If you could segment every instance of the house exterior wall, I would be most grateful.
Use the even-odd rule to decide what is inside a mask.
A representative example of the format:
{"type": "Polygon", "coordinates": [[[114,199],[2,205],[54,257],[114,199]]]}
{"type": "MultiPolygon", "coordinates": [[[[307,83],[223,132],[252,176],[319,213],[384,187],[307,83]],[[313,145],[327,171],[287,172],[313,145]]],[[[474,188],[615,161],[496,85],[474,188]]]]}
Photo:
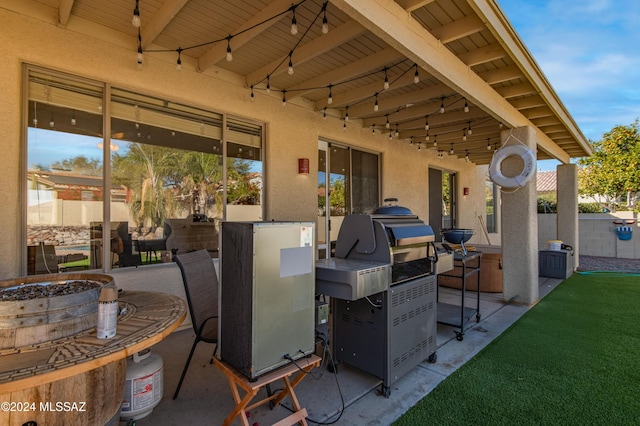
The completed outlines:
{"type": "MultiPolygon", "coordinates": [[[[477,229],[474,239],[483,238],[477,216],[484,213],[484,178],[487,167],[478,167],[455,157],[438,159],[435,150],[423,149],[419,152],[408,144],[379,134],[372,137],[370,129],[364,129],[356,123],[349,123],[345,132],[341,120],[332,118],[323,119],[322,114],[296,100],[290,100],[284,108],[279,94],[256,92],[256,100],[252,103],[243,79],[216,68],[204,73],[194,72],[195,64],[184,62],[182,72],[175,70],[175,57],[170,54],[146,54],[143,70],[136,69],[135,48],[130,39],[118,39],[106,31],[101,41],[82,34],[82,20],[74,19],[65,30],[57,26],[54,10],[43,6],[38,20],[0,8],[0,44],[2,51],[0,90],[3,99],[0,127],[3,154],[0,158],[0,167],[3,184],[0,188],[0,215],[3,219],[3,237],[0,241],[0,278],[16,277],[20,272],[20,259],[24,244],[21,233],[23,209],[22,202],[21,162],[22,63],[29,63],[109,83],[116,86],[216,111],[248,118],[266,123],[265,172],[265,220],[288,220],[315,221],[317,212],[317,142],[319,138],[338,142],[380,153],[381,159],[382,197],[397,197],[403,205],[428,222],[428,166],[432,166],[458,173],[459,226],[477,229]],[[310,158],[310,175],[297,175],[297,158],[310,158]],[[461,192],[463,187],[470,187],[470,196],[464,197],[461,192]]],[[[145,268],[139,268],[140,274],[146,274],[145,268]]]]}

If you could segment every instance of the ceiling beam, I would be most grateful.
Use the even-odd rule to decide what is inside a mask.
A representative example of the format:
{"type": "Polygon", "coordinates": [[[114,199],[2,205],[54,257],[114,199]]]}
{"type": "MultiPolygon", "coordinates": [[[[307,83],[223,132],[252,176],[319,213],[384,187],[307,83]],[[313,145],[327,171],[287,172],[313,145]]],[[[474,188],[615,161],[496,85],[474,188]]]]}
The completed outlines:
{"type": "MultiPolygon", "coordinates": [[[[352,89],[342,93],[338,92],[338,93],[333,92],[332,95],[333,101],[331,105],[327,105],[327,99],[323,99],[315,103],[316,110],[320,110],[326,107],[337,108],[352,104],[363,99],[370,97],[374,93],[383,91],[383,83],[375,82],[358,88],[352,89]]],[[[413,72],[408,72],[396,79],[390,78],[391,83],[390,90],[393,90],[401,88],[414,84],[413,79],[414,77],[413,72]]],[[[332,91],[336,91],[335,87],[332,91]]]]}
{"type": "MultiPolygon", "coordinates": [[[[366,27],[377,36],[456,91],[509,127],[533,126],[531,122],[504,99],[488,84],[470,69],[408,13],[392,0],[331,0],[332,4],[366,27]]],[[[538,129],[536,129],[537,143],[565,164],[569,162],[569,155],[538,129]]]]}
{"type": "Polygon", "coordinates": [[[503,97],[507,99],[521,96],[533,94],[537,93],[534,87],[528,82],[523,82],[499,87],[495,87],[495,90],[503,97]]]}
{"type": "Polygon", "coordinates": [[[487,83],[487,84],[492,85],[524,77],[523,73],[518,67],[514,65],[504,67],[489,71],[479,72],[477,75],[487,83]]]}
{"type": "MultiPolygon", "coordinates": [[[[278,22],[278,19],[268,19],[281,13],[289,8],[291,4],[291,0],[273,0],[270,4],[233,31],[232,34],[239,34],[232,38],[231,46],[233,50],[237,50],[245,44],[249,42],[261,33],[278,22]]],[[[197,70],[203,72],[218,62],[226,57],[226,51],[227,47],[226,43],[218,43],[208,50],[198,58],[197,70]]],[[[264,78],[265,74],[260,77],[260,79],[264,78]]]]}
{"type": "Polygon", "coordinates": [[[546,106],[546,102],[538,95],[529,96],[515,99],[509,101],[513,106],[519,110],[531,108],[540,107],[546,106]]]}
{"type": "Polygon", "coordinates": [[[505,50],[498,43],[489,45],[462,53],[458,56],[460,60],[470,67],[501,59],[507,56],[505,50]]]}
{"type": "Polygon", "coordinates": [[[466,17],[434,29],[430,31],[441,43],[446,44],[482,31],[484,27],[482,20],[475,15],[471,15],[466,17]]]}
{"type": "Polygon", "coordinates": [[[300,83],[292,87],[286,88],[292,97],[302,96],[313,89],[305,90],[305,88],[327,86],[330,84],[336,84],[354,77],[366,74],[377,68],[381,68],[384,66],[404,58],[404,56],[395,49],[390,47],[350,63],[334,70],[300,83]]]}
{"type": "MultiPolygon", "coordinates": [[[[430,87],[419,90],[415,90],[388,98],[378,100],[379,108],[377,112],[373,109],[375,100],[372,97],[373,93],[369,92],[369,100],[349,109],[350,117],[358,119],[373,115],[384,115],[385,112],[392,112],[397,110],[399,105],[400,106],[433,100],[433,98],[441,96],[440,91],[436,92],[430,87]]],[[[432,112],[438,111],[441,102],[440,99],[432,112]]],[[[382,92],[380,89],[378,92],[382,92]]]]}
{"type": "Polygon", "coordinates": [[[151,21],[145,24],[141,32],[142,44],[143,49],[149,47],[189,0],[167,0],[158,10],[151,21]]]}
{"type": "Polygon", "coordinates": [[[60,0],[58,11],[58,25],[63,28],[67,26],[71,13],[72,8],[75,0],[60,0]]]}
{"type": "Polygon", "coordinates": [[[434,2],[436,0],[396,0],[397,3],[404,9],[409,12],[411,12],[423,7],[429,4],[434,2]]]}
{"type": "MultiPolygon", "coordinates": [[[[295,49],[292,61],[297,65],[307,62],[353,39],[366,31],[364,27],[355,21],[351,20],[323,35],[295,49]]],[[[282,67],[274,72],[273,71],[278,65],[287,63],[284,59],[289,56],[287,54],[252,72],[246,76],[247,85],[249,86],[257,81],[261,81],[270,73],[270,78],[285,71],[287,67],[282,67]]]]}

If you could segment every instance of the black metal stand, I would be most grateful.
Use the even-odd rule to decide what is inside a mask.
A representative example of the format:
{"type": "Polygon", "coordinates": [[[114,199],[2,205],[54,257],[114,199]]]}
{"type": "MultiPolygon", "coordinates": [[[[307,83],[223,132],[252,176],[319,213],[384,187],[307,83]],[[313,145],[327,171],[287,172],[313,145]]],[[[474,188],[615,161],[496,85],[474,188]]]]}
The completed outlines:
{"type": "Polygon", "coordinates": [[[467,252],[467,255],[454,253],[454,269],[446,273],[439,274],[439,276],[444,276],[458,278],[461,280],[461,304],[457,305],[441,302],[439,302],[439,293],[438,291],[437,318],[437,322],[460,328],[460,331],[455,331],[457,340],[462,342],[464,334],[464,326],[472,317],[475,313],[477,323],[481,320],[480,309],[480,276],[481,252],[467,252]],[[475,308],[466,307],[465,302],[467,278],[477,274],[477,302],[475,308]]]}

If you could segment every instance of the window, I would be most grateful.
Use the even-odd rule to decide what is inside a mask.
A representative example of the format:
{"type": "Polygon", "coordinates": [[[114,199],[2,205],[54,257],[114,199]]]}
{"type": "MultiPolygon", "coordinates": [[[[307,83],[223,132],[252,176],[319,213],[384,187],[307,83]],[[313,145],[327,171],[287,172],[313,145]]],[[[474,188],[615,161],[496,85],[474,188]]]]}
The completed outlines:
{"type": "Polygon", "coordinates": [[[492,233],[497,233],[496,218],[496,211],[497,189],[496,185],[488,179],[485,186],[486,196],[486,224],[487,232],[492,233]]]}
{"type": "Polygon", "coordinates": [[[75,269],[106,269],[146,264],[170,260],[173,253],[205,248],[216,258],[218,253],[218,237],[221,220],[260,220],[263,215],[263,125],[246,120],[58,73],[25,66],[25,81],[27,85],[27,204],[26,237],[28,274],[50,273],[75,269]],[[52,247],[55,253],[53,257],[44,256],[52,247]],[[110,202],[104,207],[105,196],[110,202]]]}

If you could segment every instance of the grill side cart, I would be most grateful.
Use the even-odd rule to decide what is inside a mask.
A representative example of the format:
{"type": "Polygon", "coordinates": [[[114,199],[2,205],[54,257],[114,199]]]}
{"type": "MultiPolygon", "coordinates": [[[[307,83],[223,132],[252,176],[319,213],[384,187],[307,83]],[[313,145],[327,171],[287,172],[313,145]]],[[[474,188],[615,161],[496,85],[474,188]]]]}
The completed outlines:
{"type": "Polygon", "coordinates": [[[466,254],[458,253],[454,253],[454,268],[450,271],[438,275],[438,277],[443,276],[461,279],[461,300],[460,305],[452,304],[439,301],[440,297],[438,290],[437,317],[438,323],[449,325],[459,328],[459,331],[454,330],[457,341],[462,341],[464,336],[465,324],[475,315],[477,323],[481,320],[480,309],[480,269],[482,252],[474,252],[470,251],[466,254]],[[477,279],[476,302],[476,307],[466,307],[465,302],[467,281],[475,275],[477,279]]]}

